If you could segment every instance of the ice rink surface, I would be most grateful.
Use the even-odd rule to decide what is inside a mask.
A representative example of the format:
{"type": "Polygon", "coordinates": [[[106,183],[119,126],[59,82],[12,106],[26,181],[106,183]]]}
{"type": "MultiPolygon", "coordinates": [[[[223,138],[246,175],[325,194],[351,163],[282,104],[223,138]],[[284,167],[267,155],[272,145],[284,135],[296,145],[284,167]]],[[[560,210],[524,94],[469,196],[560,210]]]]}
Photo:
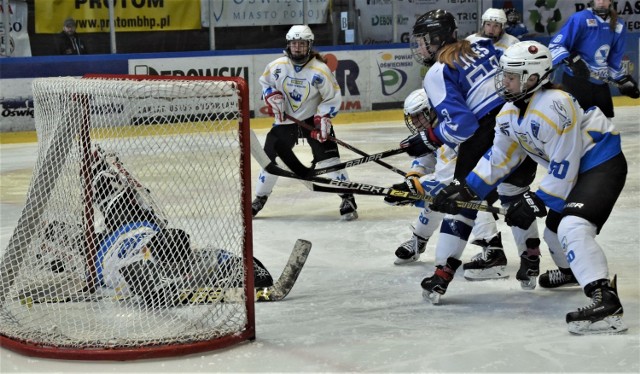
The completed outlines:
{"type": "MultiPolygon", "coordinates": [[[[359,219],[351,222],[340,221],[338,210],[340,199],[335,195],[311,192],[296,180],[280,178],[267,204],[253,222],[255,254],[277,278],[297,238],[308,239],[314,244],[308,261],[291,293],[283,302],[256,304],[257,340],[223,350],[177,358],[121,362],[79,362],[29,358],[0,348],[0,372],[119,373],[212,372],[628,372],[640,373],[640,167],[640,106],[616,108],[616,122],[630,168],[625,188],[610,218],[597,239],[607,254],[611,275],[616,274],[628,332],[620,335],[574,336],[567,332],[565,313],[590,303],[579,287],[545,290],[523,291],[515,277],[519,261],[508,227],[499,221],[508,260],[509,279],[480,282],[465,281],[461,268],[438,305],[431,305],[422,299],[420,281],[432,273],[436,235],[429,241],[426,252],[417,263],[401,266],[393,265],[395,248],[411,236],[411,227],[419,212],[416,208],[386,206],[380,197],[357,196],[359,219]]],[[[0,152],[0,249],[4,250],[20,214],[35,159],[35,144],[1,145],[0,152]]],[[[337,138],[369,153],[395,148],[408,132],[400,118],[395,122],[336,125],[337,138]]],[[[374,163],[348,168],[352,180],[386,187],[403,180],[400,176],[374,163]]],[[[409,169],[410,159],[405,155],[398,155],[384,160],[403,170],[409,169]]],[[[541,272],[554,267],[544,243],[542,249],[541,272]]],[[[310,149],[305,143],[295,148],[303,160],[310,160],[310,149]]],[[[470,244],[463,255],[464,263],[480,250],[470,244]]],[[[343,161],[358,156],[341,148],[343,161]]],[[[258,137],[263,141],[267,130],[257,130],[258,137]]],[[[253,172],[255,179],[259,169],[254,161],[253,172]]],[[[539,221],[540,233],[543,229],[543,221],[539,221]]],[[[539,168],[538,178],[545,172],[539,168]]]]}

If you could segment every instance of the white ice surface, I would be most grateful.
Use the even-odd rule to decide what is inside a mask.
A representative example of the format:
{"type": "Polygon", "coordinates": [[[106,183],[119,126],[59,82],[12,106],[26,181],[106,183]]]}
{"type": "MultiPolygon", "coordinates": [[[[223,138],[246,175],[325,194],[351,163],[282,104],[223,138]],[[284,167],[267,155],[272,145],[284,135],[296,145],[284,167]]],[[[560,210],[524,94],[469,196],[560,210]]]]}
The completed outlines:
{"type": "MultiPolygon", "coordinates": [[[[259,303],[256,307],[257,340],[228,349],[183,357],[125,362],[78,362],[31,358],[0,348],[0,372],[121,372],[549,372],[640,372],[640,183],[639,176],[640,148],[639,129],[640,107],[616,108],[616,123],[622,134],[624,150],[629,163],[629,174],[625,188],[609,220],[597,239],[607,254],[611,275],[618,274],[619,293],[625,309],[624,319],[629,328],[625,335],[573,336],[567,332],[564,314],[589,302],[579,287],[551,290],[523,291],[514,277],[519,263],[511,235],[503,222],[499,223],[507,253],[509,278],[503,281],[467,282],[460,271],[437,307],[426,303],[421,296],[420,280],[432,273],[436,236],[429,241],[426,252],[417,263],[399,267],[393,264],[395,248],[411,236],[411,227],[419,212],[415,207],[387,207],[380,197],[357,196],[360,219],[352,222],[339,221],[339,198],[334,195],[310,192],[298,181],[281,178],[264,209],[253,222],[254,253],[276,277],[280,272],[296,239],[303,238],[313,242],[312,251],[297,283],[285,301],[274,303],[259,303]]],[[[35,146],[30,144],[0,146],[0,251],[5,248],[22,208],[35,157],[35,146]]],[[[380,123],[337,125],[338,138],[369,153],[394,148],[408,133],[401,121],[380,123]]],[[[349,168],[351,180],[389,187],[403,178],[374,163],[349,168]]],[[[405,154],[385,159],[396,167],[408,170],[409,160],[405,154]]],[[[554,268],[546,247],[542,245],[541,271],[554,268]]],[[[304,160],[309,158],[309,147],[305,144],[295,148],[304,160]]],[[[469,246],[463,255],[464,262],[478,252],[479,247],[469,246]]],[[[358,157],[351,152],[341,149],[343,160],[358,157]]],[[[257,130],[262,142],[267,130],[257,130]]],[[[259,170],[254,162],[254,178],[259,170]]]]}

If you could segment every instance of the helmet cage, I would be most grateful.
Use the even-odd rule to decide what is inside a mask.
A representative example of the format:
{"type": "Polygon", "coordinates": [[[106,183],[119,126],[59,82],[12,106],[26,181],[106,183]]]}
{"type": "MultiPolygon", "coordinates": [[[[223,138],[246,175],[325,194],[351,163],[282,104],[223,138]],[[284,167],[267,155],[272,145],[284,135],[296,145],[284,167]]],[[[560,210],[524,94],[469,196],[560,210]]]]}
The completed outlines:
{"type": "Polygon", "coordinates": [[[541,86],[549,82],[552,69],[552,63],[549,51],[547,47],[537,42],[531,41],[527,41],[515,44],[507,49],[504,54],[500,59],[500,66],[494,78],[495,87],[498,95],[510,102],[518,100],[537,91],[541,86]],[[520,87],[520,92],[511,92],[507,91],[504,83],[505,74],[514,74],[519,75],[520,87]],[[536,85],[532,87],[527,87],[528,79],[534,75],[538,77],[538,81],[536,85]]]}
{"type": "Polygon", "coordinates": [[[308,26],[304,25],[294,25],[289,30],[286,35],[287,46],[285,50],[286,55],[294,64],[298,65],[302,65],[309,61],[311,57],[312,53],[312,47],[314,39],[314,34],[308,26]],[[307,49],[305,54],[301,55],[294,55],[291,51],[290,44],[295,41],[305,41],[307,44],[307,49]]]}
{"type": "Polygon", "coordinates": [[[446,11],[438,9],[429,12],[418,18],[413,28],[410,40],[410,47],[413,55],[416,61],[424,65],[430,65],[434,63],[438,50],[445,45],[453,43],[457,41],[456,37],[457,25],[455,19],[452,14],[446,11]],[[435,46],[435,49],[429,47],[435,46]]]}
{"type": "Polygon", "coordinates": [[[433,110],[429,103],[425,90],[421,88],[414,91],[408,95],[404,102],[404,110],[403,108],[405,124],[412,134],[415,134],[424,129],[434,126],[437,121],[437,116],[435,110],[433,110]]]}

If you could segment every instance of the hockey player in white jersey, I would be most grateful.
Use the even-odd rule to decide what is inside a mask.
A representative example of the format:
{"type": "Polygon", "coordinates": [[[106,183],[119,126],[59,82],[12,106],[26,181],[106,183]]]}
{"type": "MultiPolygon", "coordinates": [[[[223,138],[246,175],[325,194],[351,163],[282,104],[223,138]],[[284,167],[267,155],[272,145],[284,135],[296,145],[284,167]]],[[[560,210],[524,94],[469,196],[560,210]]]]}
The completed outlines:
{"type": "Polygon", "coordinates": [[[488,8],[483,14],[481,18],[482,22],[482,27],[480,31],[466,37],[466,39],[473,43],[482,38],[487,38],[493,41],[494,47],[503,51],[510,46],[518,42],[519,40],[505,31],[505,26],[507,23],[507,17],[504,10],[496,8],[488,8]]]}
{"type": "Polygon", "coordinates": [[[616,288],[616,275],[610,282],[606,255],[595,239],[612,211],[625,183],[627,172],[627,163],[621,148],[621,140],[611,121],[595,106],[584,111],[571,95],[554,87],[549,81],[552,65],[551,53],[547,47],[535,41],[525,41],[510,47],[500,61],[500,70],[495,80],[497,92],[508,101],[498,115],[493,145],[468,176],[453,198],[460,200],[470,200],[477,196],[481,198],[490,191],[528,156],[548,170],[536,192],[528,192],[506,210],[505,221],[509,226],[526,227],[538,217],[547,216],[544,237],[552,252],[552,256],[558,266],[568,265],[592,303],[565,315],[569,331],[576,334],[617,333],[627,329],[622,320],[623,310],[616,288]]]}
{"type": "MultiPolygon", "coordinates": [[[[502,246],[501,238],[496,225],[495,218],[489,212],[479,212],[473,226],[472,235],[475,239],[473,243],[483,247],[483,252],[479,255],[485,259],[491,258],[492,263],[488,264],[484,262],[479,267],[481,260],[465,266],[465,278],[472,280],[479,280],[501,278],[508,276],[505,270],[506,260],[502,246]]],[[[434,196],[451,182],[455,168],[456,150],[443,144],[437,151],[415,158],[405,178],[410,181],[417,177],[426,193],[434,196]]],[[[442,222],[443,214],[431,209],[420,200],[412,204],[422,209],[413,227],[412,237],[397,248],[395,252],[396,258],[394,264],[400,265],[417,261],[426,248],[429,239],[442,222]]],[[[421,87],[408,95],[404,102],[404,116],[405,124],[412,134],[416,134],[420,131],[434,126],[437,122],[437,115],[430,105],[425,91],[421,87]]],[[[408,201],[399,201],[391,197],[386,197],[384,201],[391,205],[405,205],[408,201]]],[[[403,191],[408,188],[405,181],[392,187],[403,191]]]]}
{"type": "MultiPolygon", "coordinates": [[[[313,163],[319,168],[331,166],[341,162],[337,143],[327,140],[329,136],[335,136],[331,120],[339,111],[342,100],[339,86],[323,57],[312,49],[314,39],[314,35],[307,25],[293,25],[286,35],[287,47],[283,56],[269,63],[259,80],[265,102],[274,116],[274,124],[267,136],[264,146],[265,152],[274,163],[277,156],[284,157],[294,157],[291,152],[288,156],[282,154],[281,148],[292,149],[297,143],[299,138],[306,138],[313,154],[313,163]],[[288,115],[315,127],[313,131],[302,128],[286,117],[288,115]]],[[[263,209],[278,177],[262,170],[259,175],[256,187],[256,197],[252,204],[253,217],[263,209]]],[[[339,210],[343,220],[352,220],[358,217],[356,204],[353,194],[343,194],[339,210]]],[[[349,180],[345,169],[327,174],[331,178],[344,181],[349,180]]]]}
{"type": "Polygon", "coordinates": [[[624,21],[618,17],[617,13],[613,8],[611,0],[595,0],[590,3],[591,7],[573,14],[549,43],[554,65],[563,65],[565,71],[562,77],[562,83],[566,90],[573,95],[585,110],[596,105],[609,119],[614,117],[613,103],[608,84],[600,80],[604,78],[616,81],[621,94],[638,99],[640,95],[637,83],[632,76],[624,72],[622,61],[625,50],[626,27],[624,21]]]}
{"type": "MultiPolygon", "coordinates": [[[[425,76],[423,86],[438,117],[438,126],[421,132],[400,142],[410,156],[418,156],[434,151],[443,144],[453,148],[458,147],[458,156],[455,162],[454,184],[465,177],[492,143],[496,115],[505,101],[496,94],[492,79],[497,69],[500,53],[487,38],[473,43],[466,40],[456,41],[457,27],[452,14],[443,10],[433,10],[419,17],[413,28],[412,39],[412,51],[417,60],[426,65],[432,65],[425,76]]],[[[443,295],[456,270],[461,264],[460,258],[469,238],[477,212],[440,203],[446,201],[447,186],[439,192],[430,208],[448,213],[443,220],[436,249],[436,270],[433,276],[425,278],[421,283],[425,295],[430,301],[438,302],[439,295],[443,295]]],[[[539,237],[536,224],[532,224],[527,230],[512,229],[522,264],[516,275],[523,288],[531,289],[535,286],[539,268],[539,237]]],[[[508,204],[527,191],[535,176],[536,163],[530,160],[523,164],[499,186],[497,190],[503,204],[508,204]]],[[[422,194],[423,188],[420,183],[406,183],[422,194]]],[[[490,265],[491,258],[485,262],[490,265]]]]}

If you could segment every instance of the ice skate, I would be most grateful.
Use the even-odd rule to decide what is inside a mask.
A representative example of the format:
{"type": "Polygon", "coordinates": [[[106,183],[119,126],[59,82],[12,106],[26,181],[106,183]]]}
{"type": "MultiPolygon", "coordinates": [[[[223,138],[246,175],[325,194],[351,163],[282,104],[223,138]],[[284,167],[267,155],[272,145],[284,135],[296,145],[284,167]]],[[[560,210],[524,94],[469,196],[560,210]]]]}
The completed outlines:
{"type": "Polygon", "coordinates": [[[509,276],[506,272],[507,259],[504,253],[503,246],[501,240],[501,234],[499,233],[489,241],[483,239],[474,241],[473,243],[482,247],[482,252],[472,257],[471,261],[463,265],[465,279],[472,281],[479,281],[483,280],[509,278],[509,276]]]}
{"type": "Polygon", "coordinates": [[[603,279],[591,283],[585,287],[585,293],[590,287],[594,290],[590,292],[591,304],[587,305],[567,314],[566,319],[568,326],[568,331],[573,334],[581,335],[604,334],[615,334],[625,332],[628,328],[622,320],[623,312],[623,308],[618,297],[616,284],[617,279],[615,275],[612,281],[603,279]]]}
{"type": "Polygon", "coordinates": [[[450,283],[454,276],[456,270],[461,265],[461,261],[452,257],[448,257],[446,266],[438,265],[434,273],[431,277],[424,278],[421,283],[421,287],[423,288],[423,298],[433,304],[438,304],[441,296],[445,294],[449,283],[450,283]]]}
{"type": "Polygon", "coordinates": [[[561,287],[574,286],[579,285],[571,270],[572,269],[562,269],[558,269],[550,270],[540,275],[538,281],[539,285],[543,288],[556,288],[561,287]]]}
{"type": "Polygon", "coordinates": [[[255,217],[258,213],[258,212],[262,210],[267,201],[268,197],[267,195],[263,196],[256,196],[252,203],[252,216],[255,217]]]}
{"type": "Polygon", "coordinates": [[[342,200],[340,207],[340,212],[342,220],[349,221],[354,220],[358,218],[357,207],[353,194],[345,194],[340,196],[342,200]]]}
{"type": "Polygon", "coordinates": [[[527,290],[532,290],[536,288],[537,282],[537,277],[539,274],[539,268],[540,260],[538,255],[528,256],[526,253],[520,256],[521,262],[520,267],[516,275],[516,280],[520,281],[522,289],[527,290]]]}
{"type": "Polygon", "coordinates": [[[413,234],[411,239],[408,240],[402,244],[397,248],[395,252],[396,258],[393,264],[400,265],[405,264],[417,261],[419,258],[421,253],[425,253],[426,245],[428,240],[415,234],[413,234]]]}

